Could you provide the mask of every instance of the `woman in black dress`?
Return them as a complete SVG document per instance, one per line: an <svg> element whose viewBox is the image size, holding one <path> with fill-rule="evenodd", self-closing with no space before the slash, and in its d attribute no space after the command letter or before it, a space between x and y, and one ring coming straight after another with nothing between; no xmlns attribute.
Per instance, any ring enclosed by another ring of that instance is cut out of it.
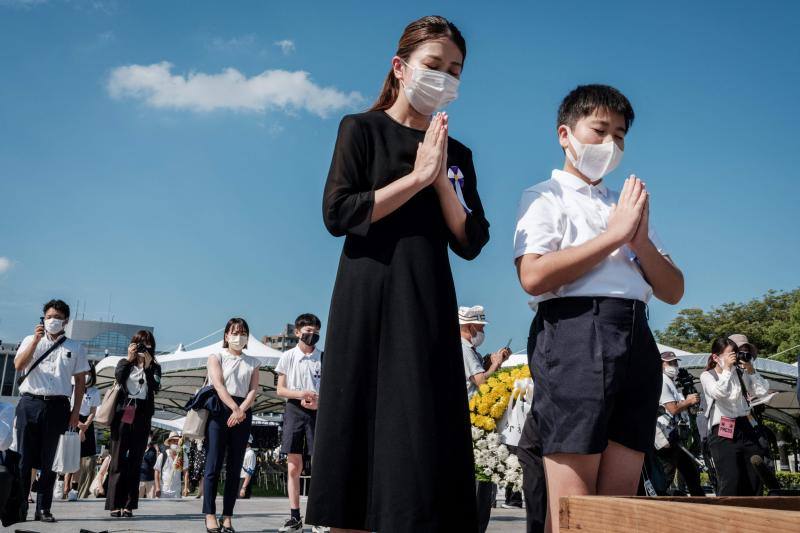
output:
<svg viewBox="0 0 800 533"><path fill-rule="evenodd" d="M440 17L425 17L410 24L402 36L381 96L369 112L345 117L341 123L324 194L323 214L326 227L335 236L346 236L330 310L317 420L307 523L343 529L395 532L477 531L473 461L454 284L447 249L468 260L476 257L489 237L469 148L448 137L448 116L433 113L455 98L467 46L455 25Z"/></svg>

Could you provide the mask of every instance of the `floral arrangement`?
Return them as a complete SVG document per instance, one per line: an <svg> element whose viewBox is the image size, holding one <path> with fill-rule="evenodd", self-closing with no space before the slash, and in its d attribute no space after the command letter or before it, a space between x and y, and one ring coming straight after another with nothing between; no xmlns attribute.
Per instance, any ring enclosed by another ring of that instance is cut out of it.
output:
<svg viewBox="0 0 800 533"><path fill-rule="evenodd" d="M501 369L488 379L486 383L480 385L478 392L473 395L469 402L470 418L471 424L475 427L487 431L495 431L497 423L505 413L510 400L515 381L519 379L530 378L531 374L527 364L509 369Z"/></svg>
<svg viewBox="0 0 800 533"><path fill-rule="evenodd" d="M522 483L522 470L518 459L501 441L501 436L497 432L497 423L505 413L514 391L515 380L530 378L531 374L527 364L510 369L501 369L486 381L472 397L469 402L470 418L472 426L472 437L476 479L480 481L491 482L499 486L511 486L513 491L521 491Z"/></svg>

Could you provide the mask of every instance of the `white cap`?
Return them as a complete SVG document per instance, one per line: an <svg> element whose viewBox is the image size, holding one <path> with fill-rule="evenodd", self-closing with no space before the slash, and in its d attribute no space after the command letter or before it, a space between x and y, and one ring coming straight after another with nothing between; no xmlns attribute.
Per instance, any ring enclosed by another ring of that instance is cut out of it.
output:
<svg viewBox="0 0 800 533"><path fill-rule="evenodd" d="M472 307L459 307L458 311L459 319L459 324L463 325L468 324L487 324L483 306L474 306Z"/></svg>

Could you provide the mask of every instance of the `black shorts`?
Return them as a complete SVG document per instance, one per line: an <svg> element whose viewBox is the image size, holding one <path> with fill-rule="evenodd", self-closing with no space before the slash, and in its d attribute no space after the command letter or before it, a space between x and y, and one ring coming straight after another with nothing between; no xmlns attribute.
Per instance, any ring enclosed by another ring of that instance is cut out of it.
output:
<svg viewBox="0 0 800 533"><path fill-rule="evenodd" d="M307 409L301 406L299 400L287 400L283 418L283 430L282 438L281 453L288 454L301 454L309 456L313 455L313 450L314 432L316 420L316 410Z"/></svg>
<svg viewBox="0 0 800 533"><path fill-rule="evenodd" d="M662 383L660 353L647 323L647 306L641 301L607 297L572 297L553 299L540 303L532 324L528 345L529 362L534 381L534 399L532 411L541 439L543 456L559 453L592 454L604 452L610 440L637 451L644 452L653 448L656 418Z"/></svg>

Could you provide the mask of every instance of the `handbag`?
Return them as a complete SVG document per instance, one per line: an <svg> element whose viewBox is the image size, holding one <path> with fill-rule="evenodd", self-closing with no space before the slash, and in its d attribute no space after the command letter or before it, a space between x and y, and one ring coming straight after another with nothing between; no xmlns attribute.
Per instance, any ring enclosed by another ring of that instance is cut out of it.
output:
<svg viewBox="0 0 800 533"><path fill-rule="evenodd" d="M78 471L80 467L80 439L78 433L69 429L68 431L60 436L53 464L51 470L61 474L74 473Z"/></svg>
<svg viewBox="0 0 800 533"><path fill-rule="evenodd" d="M205 430L210 413L217 414L222 413L223 407L215 388L211 383L211 379L208 374L204 385L186 402L184 408L187 412L183 426L183 436L192 439L201 439L205 437Z"/></svg>
<svg viewBox="0 0 800 533"><path fill-rule="evenodd" d="M182 432L184 437L190 439L203 439L205 436L205 431L209 415L209 411L206 409L197 409L199 410L190 409L187 413L183 425Z"/></svg>
<svg viewBox="0 0 800 533"><path fill-rule="evenodd" d="M94 422L99 425L106 426L110 426L114 418L116 411L116 406L119 395L120 385L115 382L113 386L107 391L100 406L95 413Z"/></svg>

